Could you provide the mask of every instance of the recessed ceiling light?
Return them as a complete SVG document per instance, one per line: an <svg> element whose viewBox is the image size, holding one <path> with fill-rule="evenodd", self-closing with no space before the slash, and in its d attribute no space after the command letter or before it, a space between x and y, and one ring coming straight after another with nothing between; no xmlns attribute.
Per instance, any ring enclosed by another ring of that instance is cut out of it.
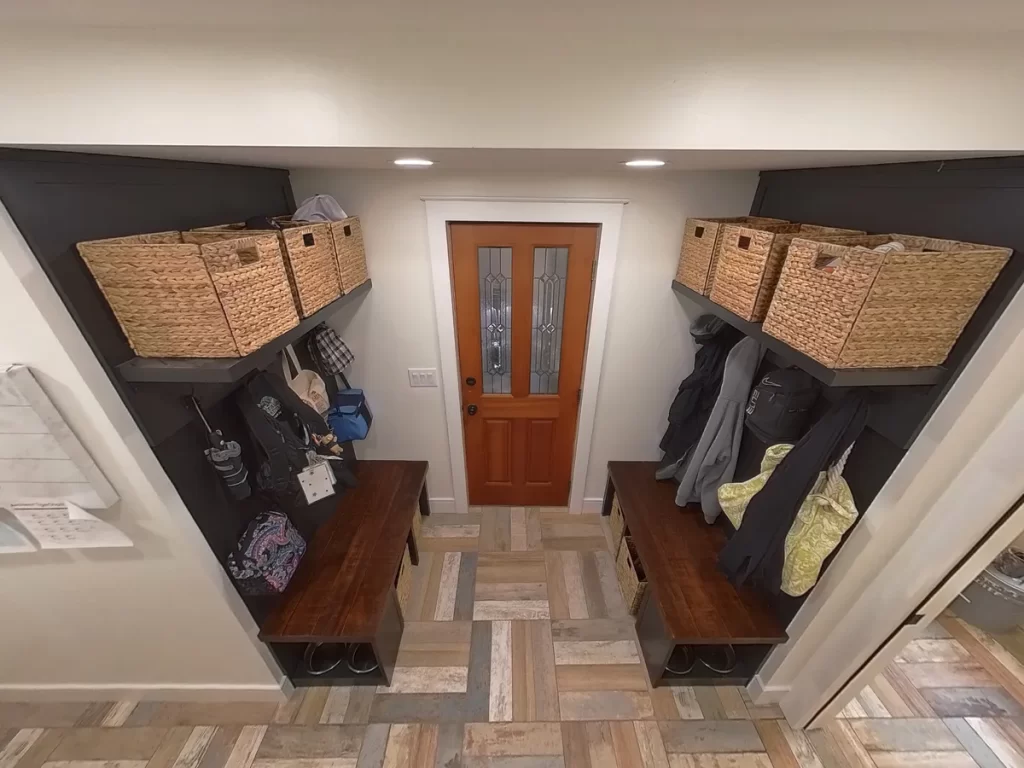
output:
<svg viewBox="0 0 1024 768"><path fill-rule="evenodd" d="M635 160L626 161L624 164L629 167L648 168L660 167L665 165L665 161L654 159L633 159Z"/></svg>
<svg viewBox="0 0 1024 768"><path fill-rule="evenodd" d="M432 160L421 158L401 158L394 160L394 164L400 166L425 167L434 165Z"/></svg>

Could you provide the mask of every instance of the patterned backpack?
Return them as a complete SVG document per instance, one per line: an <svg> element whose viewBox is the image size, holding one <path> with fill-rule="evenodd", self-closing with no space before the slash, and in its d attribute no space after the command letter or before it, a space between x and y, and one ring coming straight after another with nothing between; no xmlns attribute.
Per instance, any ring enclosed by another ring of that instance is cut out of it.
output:
<svg viewBox="0 0 1024 768"><path fill-rule="evenodd" d="M249 525L236 546L236 550L227 556L228 570L243 594L254 595L279 593L284 591L306 550L306 543L285 514L271 511L259 513Z"/></svg>

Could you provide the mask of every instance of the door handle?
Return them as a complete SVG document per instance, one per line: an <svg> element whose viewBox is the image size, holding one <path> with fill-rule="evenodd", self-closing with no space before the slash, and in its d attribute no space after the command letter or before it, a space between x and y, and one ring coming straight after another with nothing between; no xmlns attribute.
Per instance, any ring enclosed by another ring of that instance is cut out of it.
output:
<svg viewBox="0 0 1024 768"><path fill-rule="evenodd" d="M476 382L476 379L472 377L467 377L469 378L466 378L465 382L467 386L475 386Z"/></svg>
<svg viewBox="0 0 1024 768"><path fill-rule="evenodd" d="M478 410L478 407L474 404L472 404L468 406L467 410L469 415L472 416L476 414Z"/></svg>

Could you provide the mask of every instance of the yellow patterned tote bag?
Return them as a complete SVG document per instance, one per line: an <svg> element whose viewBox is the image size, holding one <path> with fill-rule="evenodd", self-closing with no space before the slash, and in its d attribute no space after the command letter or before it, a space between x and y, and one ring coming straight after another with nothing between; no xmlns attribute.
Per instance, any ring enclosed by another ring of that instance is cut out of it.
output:
<svg viewBox="0 0 1024 768"><path fill-rule="evenodd" d="M820 473L816 483L802 504L786 539L781 588L787 595L798 596L807 592L817 581L823 561L837 546L842 536L854 523L858 514L850 489L841 474L852 447L826 472ZM725 484L718 489L718 497L723 510L735 529L740 527L748 503L765 485L775 468L792 449L792 445L778 444L768 448L762 461L760 474L744 482Z"/></svg>

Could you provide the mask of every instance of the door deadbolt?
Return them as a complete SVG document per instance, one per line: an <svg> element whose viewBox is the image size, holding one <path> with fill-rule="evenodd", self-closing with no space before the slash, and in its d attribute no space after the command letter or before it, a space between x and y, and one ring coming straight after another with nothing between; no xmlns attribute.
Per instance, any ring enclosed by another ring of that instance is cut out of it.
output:
<svg viewBox="0 0 1024 768"><path fill-rule="evenodd" d="M475 386L476 382L476 379L472 377L467 377L469 378L466 378L465 382L467 386Z"/></svg>

